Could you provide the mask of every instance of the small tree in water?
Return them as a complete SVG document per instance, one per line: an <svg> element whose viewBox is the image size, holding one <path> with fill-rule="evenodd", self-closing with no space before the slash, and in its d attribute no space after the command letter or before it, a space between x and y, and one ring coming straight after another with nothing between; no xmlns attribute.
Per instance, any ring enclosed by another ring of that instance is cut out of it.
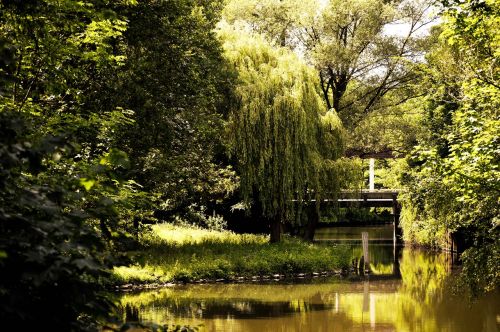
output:
<svg viewBox="0 0 500 332"><path fill-rule="evenodd" d="M309 228L313 230L317 220L320 198L328 191L330 195L338 192L342 181L345 177L344 169L337 160L341 155L343 148L343 133L341 121L334 110L328 110L317 90L318 85L317 76L313 69L304 64L296 55L286 49L272 47L259 35L249 35L230 27L223 27L221 33L224 43L226 57L237 73L238 77L238 84L236 88L237 100L232 110L228 127L231 148L237 160L237 164L241 179L241 192L245 203L257 205L263 217L269 220L271 227L271 242L280 241L284 223L297 221L297 207L315 198L316 209ZM313 233L306 231L308 237L312 239Z"/></svg>

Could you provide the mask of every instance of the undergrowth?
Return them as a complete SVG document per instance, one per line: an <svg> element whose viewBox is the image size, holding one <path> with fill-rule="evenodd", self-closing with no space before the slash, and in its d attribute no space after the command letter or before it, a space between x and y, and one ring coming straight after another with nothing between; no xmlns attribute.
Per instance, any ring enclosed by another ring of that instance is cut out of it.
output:
<svg viewBox="0 0 500 332"><path fill-rule="evenodd" d="M285 237L281 243L270 244L268 236L244 234L238 234L228 231L216 231L184 226L175 226L168 224L153 225L153 231L142 236L143 249L137 252L131 253L133 264L126 266L115 267L113 275L116 282L121 283L146 283L183 281L187 282L202 279L231 279L237 277L262 276L276 274L282 274L286 275L327 271L337 271L348 267L351 255L349 247L339 245L335 246L319 244L312 244L295 238Z"/></svg>

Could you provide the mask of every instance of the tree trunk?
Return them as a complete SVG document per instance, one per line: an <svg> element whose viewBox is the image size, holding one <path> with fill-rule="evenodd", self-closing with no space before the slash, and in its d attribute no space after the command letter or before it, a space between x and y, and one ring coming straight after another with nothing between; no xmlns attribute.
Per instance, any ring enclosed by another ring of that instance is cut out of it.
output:
<svg viewBox="0 0 500 332"><path fill-rule="evenodd" d="M281 241L282 227L281 218L279 216L273 217L270 222L270 242L272 243L276 243Z"/></svg>
<svg viewBox="0 0 500 332"><path fill-rule="evenodd" d="M334 81L335 82L332 87L333 108L334 108L337 113L340 114L342 110L341 109L341 100L347 89L347 86L349 82L345 74L339 74Z"/></svg>
<svg viewBox="0 0 500 332"><path fill-rule="evenodd" d="M319 220L319 209L317 209L315 204L311 204L308 208L308 221L304 234L304 240L312 242L314 238L316 228L318 224Z"/></svg>

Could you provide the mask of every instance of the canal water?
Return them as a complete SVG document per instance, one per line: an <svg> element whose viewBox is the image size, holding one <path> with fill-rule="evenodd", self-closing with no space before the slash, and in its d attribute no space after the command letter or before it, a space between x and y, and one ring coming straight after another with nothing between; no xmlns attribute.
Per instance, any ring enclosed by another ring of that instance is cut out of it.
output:
<svg viewBox="0 0 500 332"><path fill-rule="evenodd" d="M314 278L304 281L230 284L183 285L156 290L122 294L120 301L123 307L122 313L125 320L162 324L182 324L194 326L203 325L201 331L426 331L462 331L466 332L485 331L500 331L500 297L498 291L471 302L465 295L453 291L457 276L456 270L452 265L449 255L442 253L433 253L406 248L399 250L388 243L376 240L369 244L369 261L371 272L369 276L344 279L340 278ZM316 239L335 242L342 239L355 240L366 228L347 228L343 230L320 229ZM369 228L369 239L392 239L392 226ZM351 243L354 257L362 254L361 244Z"/></svg>

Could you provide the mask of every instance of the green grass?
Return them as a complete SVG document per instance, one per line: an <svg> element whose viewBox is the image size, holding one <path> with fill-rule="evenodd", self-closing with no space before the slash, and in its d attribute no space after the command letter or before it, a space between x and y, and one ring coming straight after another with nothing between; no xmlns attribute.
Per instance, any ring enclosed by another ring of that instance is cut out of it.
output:
<svg viewBox="0 0 500 332"><path fill-rule="evenodd" d="M351 254L349 247L328 245L312 244L297 239L286 237L281 243L269 244L267 236L243 234L237 234L227 231L221 232L205 230L200 228L175 226L168 224L154 225L152 232L143 236L143 249L132 254L134 263L129 266L115 267L113 273L115 281L119 283L144 283L182 281L193 281L201 279L230 279L241 276L246 277L279 274L290 275L298 273L307 273L327 271L336 271L347 268L350 262Z"/></svg>

